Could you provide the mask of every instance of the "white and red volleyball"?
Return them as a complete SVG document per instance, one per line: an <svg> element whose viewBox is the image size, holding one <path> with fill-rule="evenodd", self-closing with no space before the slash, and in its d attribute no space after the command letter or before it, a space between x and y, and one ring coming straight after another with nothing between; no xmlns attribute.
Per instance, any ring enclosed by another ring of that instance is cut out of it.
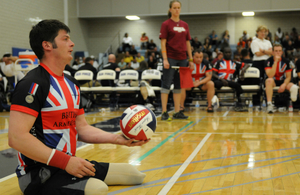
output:
<svg viewBox="0 0 300 195"><path fill-rule="evenodd" d="M155 115L150 109L145 106L141 105L133 105L126 109L123 113L120 120L120 126L124 136L129 139L142 140L146 140L152 137L152 136L155 131L157 124L156 116Z"/></svg>

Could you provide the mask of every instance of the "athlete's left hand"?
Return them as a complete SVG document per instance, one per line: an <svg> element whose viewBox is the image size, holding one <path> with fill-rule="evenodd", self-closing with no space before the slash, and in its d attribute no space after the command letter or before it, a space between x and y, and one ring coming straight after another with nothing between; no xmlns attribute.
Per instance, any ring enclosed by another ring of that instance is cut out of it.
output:
<svg viewBox="0 0 300 195"><path fill-rule="evenodd" d="M117 134L116 141L115 143L121 145L125 145L130 147L135 146L141 146L149 142L150 140L150 139L143 141L145 140L139 141L137 141L133 139L126 139L123 135L119 134Z"/></svg>

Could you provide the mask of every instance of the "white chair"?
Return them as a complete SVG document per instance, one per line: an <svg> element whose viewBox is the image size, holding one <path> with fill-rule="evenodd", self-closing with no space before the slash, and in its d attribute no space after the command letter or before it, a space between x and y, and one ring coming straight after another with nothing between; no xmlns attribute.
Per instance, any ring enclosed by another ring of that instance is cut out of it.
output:
<svg viewBox="0 0 300 195"><path fill-rule="evenodd" d="M93 78L93 72L89 70L80 70L76 72L74 76L75 79L79 81L88 81L90 83L91 80L92 82ZM87 87L80 87L80 90L83 92L87 92L91 91L91 86Z"/></svg>
<svg viewBox="0 0 300 195"><path fill-rule="evenodd" d="M151 69L147 69L149 70L145 70L142 72L142 76L141 79L144 80L161 80L161 72L159 70ZM151 88L155 91L160 91L161 89L161 87L155 86L151 86Z"/></svg>
<svg viewBox="0 0 300 195"><path fill-rule="evenodd" d="M249 67L246 71L244 75L244 78L247 79L251 78L252 79L259 79L260 77L260 72L258 68L253 67ZM242 85L242 89L245 90L257 91L260 90L260 85Z"/></svg>
<svg viewBox="0 0 300 195"><path fill-rule="evenodd" d="M134 70L124 70L120 72L119 77L119 82L121 82L127 80L138 81L139 75L138 71ZM116 91L120 93L121 92L136 92L140 90L140 88L139 87L123 86L118 86L114 89L116 89Z"/></svg>
<svg viewBox="0 0 300 195"><path fill-rule="evenodd" d="M113 70L105 69L107 70L102 70L97 73L97 77L96 79L97 81L106 80L111 80L113 83L116 78L116 72ZM110 93L115 90L115 87L111 86L101 86L97 87L92 87L92 90L97 93Z"/></svg>

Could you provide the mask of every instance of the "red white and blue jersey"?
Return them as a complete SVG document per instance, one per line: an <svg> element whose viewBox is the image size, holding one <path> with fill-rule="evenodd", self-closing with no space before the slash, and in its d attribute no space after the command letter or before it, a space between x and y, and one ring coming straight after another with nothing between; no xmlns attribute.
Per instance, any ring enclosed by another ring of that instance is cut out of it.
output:
<svg viewBox="0 0 300 195"><path fill-rule="evenodd" d="M194 80L201 80L205 78L206 76L206 72L212 72L212 68L210 63L206 60L204 60L200 63L202 64L198 64L194 63L195 68L194 69L192 72L192 76Z"/></svg>
<svg viewBox="0 0 300 195"><path fill-rule="evenodd" d="M285 80L286 76L285 77L285 72L291 72L295 66L292 61L289 61L289 60L285 58L281 58L281 59L277 64L277 66L276 71L274 76L274 80ZM275 58L271 57L265 61L265 70L271 69L274 64L274 59Z"/></svg>
<svg viewBox="0 0 300 195"><path fill-rule="evenodd" d="M36 137L48 147L64 152L69 155L75 156L77 140L78 136L75 123L77 115L85 114L80 105L80 92L79 83L72 77L68 75L58 76L53 73L46 65L42 64L41 65L29 72L17 85L13 94L11 110L19 111L36 117L36 121L30 131L30 133ZM25 174L40 163L33 160L18 152L18 166L16 170L17 175L20 176Z"/></svg>
<svg viewBox="0 0 300 195"><path fill-rule="evenodd" d="M214 64L213 71L217 72L219 77L219 78L223 78L223 79L231 81L234 77L236 71L239 72L239 70L243 68L244 64L245 63L235 62L237 61L227 60L223 59L223 60L218 61Z"/></svg>

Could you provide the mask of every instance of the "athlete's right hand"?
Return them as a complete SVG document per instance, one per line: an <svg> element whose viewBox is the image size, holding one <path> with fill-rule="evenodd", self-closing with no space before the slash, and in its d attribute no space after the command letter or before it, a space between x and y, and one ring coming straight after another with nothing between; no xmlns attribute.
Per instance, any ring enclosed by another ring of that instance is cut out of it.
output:
<svg viewBox="0 0 300 195"><path fill-rule="evenodd" d="M274 61L277 62L279 62L281 58L281 56L277 55L274 56ZM276 65L277 65L277 64L276 63Z"/></svg>
<svg viewBox="0 0 300 195"><path fill-rule="evenodd" d="M167 59L164 59L163 61L164 67L165 69L169 69L170 67L170 65Z"/></svg>
<svg viewBox="0 0 300 195"><path fill-rule="evenodd" d="M96 171L93 164L81 158L72 156L69 161L65 169L68 173L76 177L81 178L85 176L94 176Z"/></svg>
<svg viewBox="0 0 300 195"><path fill-rule="evenodd" d="M228 86L228 84L227 80L226 80L222 78L219 79L222 81L222 82L224 86Z"/></svg>

